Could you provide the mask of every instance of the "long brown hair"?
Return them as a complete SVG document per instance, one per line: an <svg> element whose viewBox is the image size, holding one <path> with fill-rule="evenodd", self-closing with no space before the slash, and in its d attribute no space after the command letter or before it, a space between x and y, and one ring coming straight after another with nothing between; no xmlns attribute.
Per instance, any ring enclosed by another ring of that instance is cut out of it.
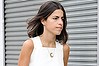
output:
<svg viewBox="0 0 99 66"><path fill-rule="evenodd" d="M63 7L59 2L52 1L48 1L44 3L40 8L36 16L30 20L28 22L28 26L27 27L28 31L26 32L28 32L28 36L31 37L33 37L41 35L43 32L43 26L41 22L41 20L42 18L46 20L47 20L48 17L57 9L61 9L63 12L63 18L64 16L63 25L63 29L60 35L56 35L56 40L57 40L63 44L67 42L68 36L67 32L66 31L67 22L66 15L65 11Z"/></svg>

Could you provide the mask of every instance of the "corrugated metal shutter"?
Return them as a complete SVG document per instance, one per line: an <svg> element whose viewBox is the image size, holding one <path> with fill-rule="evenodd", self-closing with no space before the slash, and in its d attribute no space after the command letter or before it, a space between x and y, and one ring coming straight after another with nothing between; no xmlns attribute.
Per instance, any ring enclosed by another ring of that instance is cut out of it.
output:
<svg viewBox="0 0 99 66"><path fill-rule="evenodd" d="M67 30L68 28L69 38L68 42L69 44L71 49L70 54L68 66L97 66L97 0L82 0L84 1L79 0L71 1L73 0L69 1L65 1L60 3L65 7L67 14L68 21L68 25ZM35 15L40 6L44 1L28 1L10 0L5 0L5 52L6 58L5 66L17 66L18 59L22 44L27 38L26 25L26 20L31 17Z"/></svg>
<svg viewBox="0 0 99 66"><path fill-rule="evenodd" d="M68 42L71 48L70 56L69 61L69 66L97 66L97 0L74 0L76 1L72 1L62 2L62 3L65 7L67 12L68 22L68 26L69 40Z"/></svg>
<svg viewBox="0 0 99 66"><path fill-rule="evenodd" d="M5 47L6 51L6 63L5 61L6 65L4 66L17 66L19 54L21 49L21 47L23 43L28 37L27 38L26 24L26 20L36 14L38 9L39 9L39 6L44 2L40 1L36 2L37 1L13 1L15 0L9 1L10 0L6 1L5 2L5 20L6 18L5 23L5 33L6 31L5 36L5 43L6 49Z"/></svg>

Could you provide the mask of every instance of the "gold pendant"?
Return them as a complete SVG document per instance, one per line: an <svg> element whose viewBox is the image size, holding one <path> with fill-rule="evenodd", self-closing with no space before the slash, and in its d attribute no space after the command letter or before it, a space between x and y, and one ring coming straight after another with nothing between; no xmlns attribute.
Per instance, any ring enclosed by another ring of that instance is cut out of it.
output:
<svg viewBox="0 0 99 66"><path fill-rule="evenodd" d="M54 54L52 53L50 53L50 57L53 58L54 56Z"/></svg>

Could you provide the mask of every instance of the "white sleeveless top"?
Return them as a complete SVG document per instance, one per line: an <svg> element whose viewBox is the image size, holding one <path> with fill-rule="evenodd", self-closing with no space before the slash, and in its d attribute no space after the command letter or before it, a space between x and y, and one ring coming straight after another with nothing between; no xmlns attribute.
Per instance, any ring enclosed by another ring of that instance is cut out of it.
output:
<svg viewBox="0 0 99 66"><path fill-rule="evenodd" d="M62 45L58 42L56 42L56 48L54 48L42 47L42 44L39 36L32 38L34 44L34 48L32 53L31 56L29 66L64 66L63 57L63 45ZM52 57L50 57L50 52L52 51L54 56Z"/></svg>

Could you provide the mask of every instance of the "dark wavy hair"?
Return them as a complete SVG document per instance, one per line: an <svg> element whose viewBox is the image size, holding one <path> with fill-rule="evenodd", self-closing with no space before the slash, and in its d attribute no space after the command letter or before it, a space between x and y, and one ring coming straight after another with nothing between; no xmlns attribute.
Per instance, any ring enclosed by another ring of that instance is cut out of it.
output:
<svg viewBox="0 0 99 66"><path fill-rule="evenodd" d="M63 29L60 35L56 35L56 40L60 41L59 42L63 44L67 42L68 39L68 35L66 31L67 22L66 15L65 11L63 7L59 2L52 1L48 1L43 4L42 5L39 10L36 16L30 20L28 22L27 30L28 29L27 33L28 31L28 35L31 39L31 37L35 37L41 35L43 32L43 24L41 22L42 17L44 20L48 20L47 19L56 9L60 9L63 11L63 15L64 19L63 22Z"/></svg>

